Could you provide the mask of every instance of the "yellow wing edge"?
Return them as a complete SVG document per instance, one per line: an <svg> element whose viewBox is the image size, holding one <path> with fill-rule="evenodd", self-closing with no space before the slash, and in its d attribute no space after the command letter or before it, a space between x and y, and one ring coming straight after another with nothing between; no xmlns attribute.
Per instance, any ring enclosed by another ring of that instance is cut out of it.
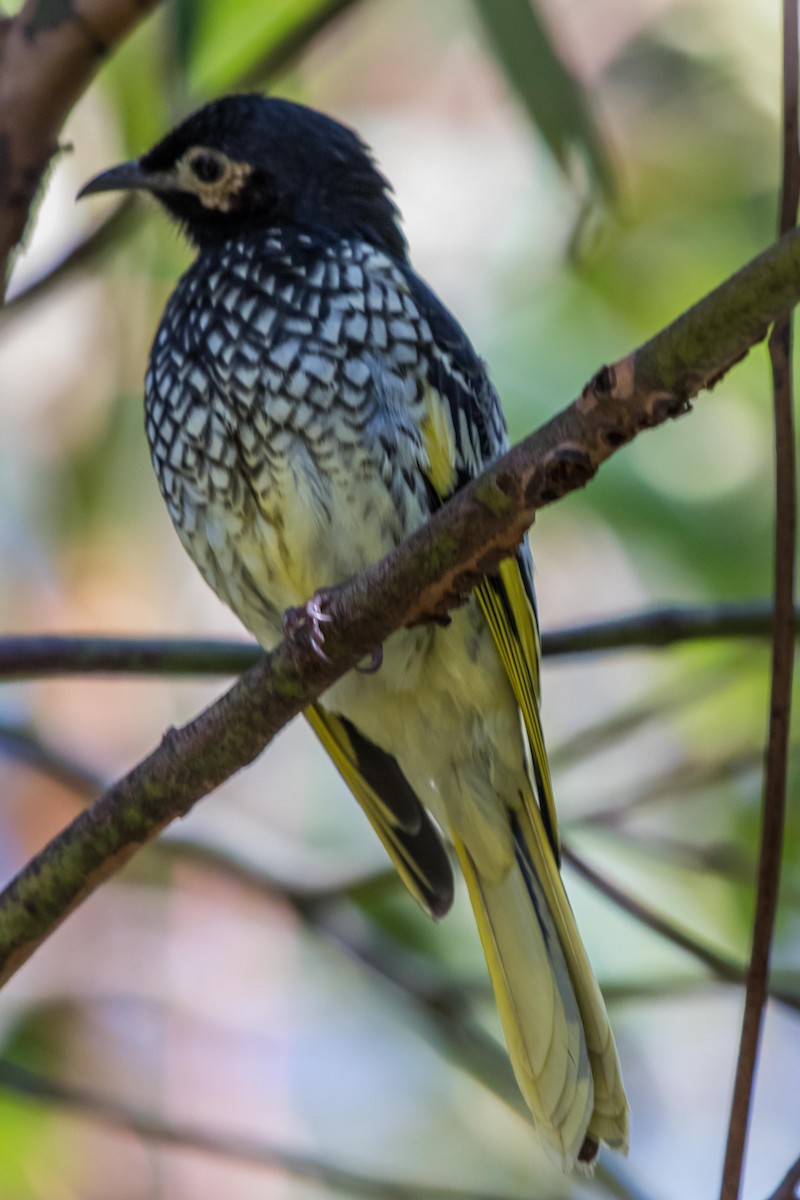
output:
<svg viewBox="0 0 800 1200"><path fill-rule="evenodd" d="M426 913L435 916L424 890L432 891L432 885L413 856L404 844L400 825L393 813L367 781L359 770L357 759L345 726L337 716L317 704L305 709L306 718L345 782L353 793L389 855L404 884Z"/></svg>
<svg viewBox="0 0 800 1200"><path fill-rule="evenodd" d="M508 558L500 564L497 576L482 581L476 589L478 600L493 637L521 713L529 744L536 789L545 827L556 861L560 863L560 847L557 816L548 761L539 712L539 684L540 640L537 620L523 580L521 568L516 558Z"/></svg>

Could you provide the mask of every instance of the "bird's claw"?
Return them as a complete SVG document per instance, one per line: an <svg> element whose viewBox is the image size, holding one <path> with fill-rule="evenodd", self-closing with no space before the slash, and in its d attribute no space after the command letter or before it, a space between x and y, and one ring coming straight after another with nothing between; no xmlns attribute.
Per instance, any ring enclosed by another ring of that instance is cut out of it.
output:
<svg viewBox="0 0 800 1200"><path fill-rule="evenodd" d="M365 665L358 664L355 668L356 671L362 674L370 675L376 673L380 668L383 662L383 647L379 645L373 650L371 658L369 663Z"/></svg>
<svg viewBox="0 0 800 1200"><path fill-rule="evenodd" d="M330 622L334 619L323 607L326 602L325 593L317 593L304 605L288 608L283 617L283 634L293 640L300 632L306 632L309 644L317 656L326 662L332 662L324 649L325 636L322 627L325 623Z"/></svg>

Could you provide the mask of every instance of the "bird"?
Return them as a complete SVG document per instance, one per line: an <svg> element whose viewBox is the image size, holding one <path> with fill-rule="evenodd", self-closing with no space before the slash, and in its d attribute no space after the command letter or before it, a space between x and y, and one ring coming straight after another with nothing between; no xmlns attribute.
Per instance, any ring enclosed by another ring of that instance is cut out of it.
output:
<svg viewBox="0 0 800 1200"><path fill-rule="evenodd" d="M154 340L145 379L145 427L158 484L181 542L207 582L267 651L278 645L292 621L308 619L317 651L324 654L324 590L349 580L397 546L509 446L502 406L484 364L458 322L413 268L393 191L361 137L349 127L310 107L270 95L234 94L212 101L179 124L143 156L105 170L86 184L79 196L118 190L150 192L186 234L197 254L167 304ZM561 1170L590 1169L603 1145L627 1153L629 1112L610 1021L561 880L558 826L540 716L540 644L531 556L527 539L446 620L396 632L363 668L350 671L305 711L309 723L363 809L413 898L434 918L445 915L455 895L451 852L461 867L482 943L511 1064L544 1149Z"/></svg>

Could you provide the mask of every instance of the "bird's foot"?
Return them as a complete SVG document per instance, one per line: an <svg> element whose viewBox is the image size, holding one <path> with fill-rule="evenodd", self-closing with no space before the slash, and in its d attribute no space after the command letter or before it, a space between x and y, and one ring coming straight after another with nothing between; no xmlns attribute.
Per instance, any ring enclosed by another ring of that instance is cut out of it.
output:
<svg viewBox="0 0 800 1200"><path fill-rule="evenodd" d="M312 648L317 655L326 662L332 662L324 649L325 638L323 626L334 619L324 608L329 599L325 591L317 593L304 605L289 608L285 611L282 622L284 635L293 640L301 633L305 633Z"/></svg>

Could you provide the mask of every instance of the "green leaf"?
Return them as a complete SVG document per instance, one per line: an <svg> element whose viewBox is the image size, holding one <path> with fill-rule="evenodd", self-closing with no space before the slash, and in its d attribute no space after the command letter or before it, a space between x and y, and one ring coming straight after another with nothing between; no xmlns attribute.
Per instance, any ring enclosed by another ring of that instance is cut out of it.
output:
<svg viewBox="0 0 800 1200"><path fill-rule="evenodd" d="M171 48L182 75L185 79L188 72L191 60L191 52L195 36L197 21L198 5L192 0L175 0L165 10L165 17L171 36Z"/></svg>
<svg viewBox="0 0 800 1200"><path fill-rule="evenodd" d="M487 32L489 42L509 81L565 174L569 174L571 151L577 149L584 157L593 180L608 200L614 198L615 189L610 162L583 86L570 72L560 56L547 29L529 0L472 0Z"/></svg>
<svg viewBox="0 0 800 1200"><path fill-rule="evenodd" d="M280 46L288 42L296 50L300 49L303 31L307 31L309 39L317 30L329 9L334 16L342 7L341 0L272 0L266 5L263 0L236 0L222 5L213 0L205 0L195 6L190 73L190 85L193 92L215 93L240 84L264 60L269 59Z"/></svg>

